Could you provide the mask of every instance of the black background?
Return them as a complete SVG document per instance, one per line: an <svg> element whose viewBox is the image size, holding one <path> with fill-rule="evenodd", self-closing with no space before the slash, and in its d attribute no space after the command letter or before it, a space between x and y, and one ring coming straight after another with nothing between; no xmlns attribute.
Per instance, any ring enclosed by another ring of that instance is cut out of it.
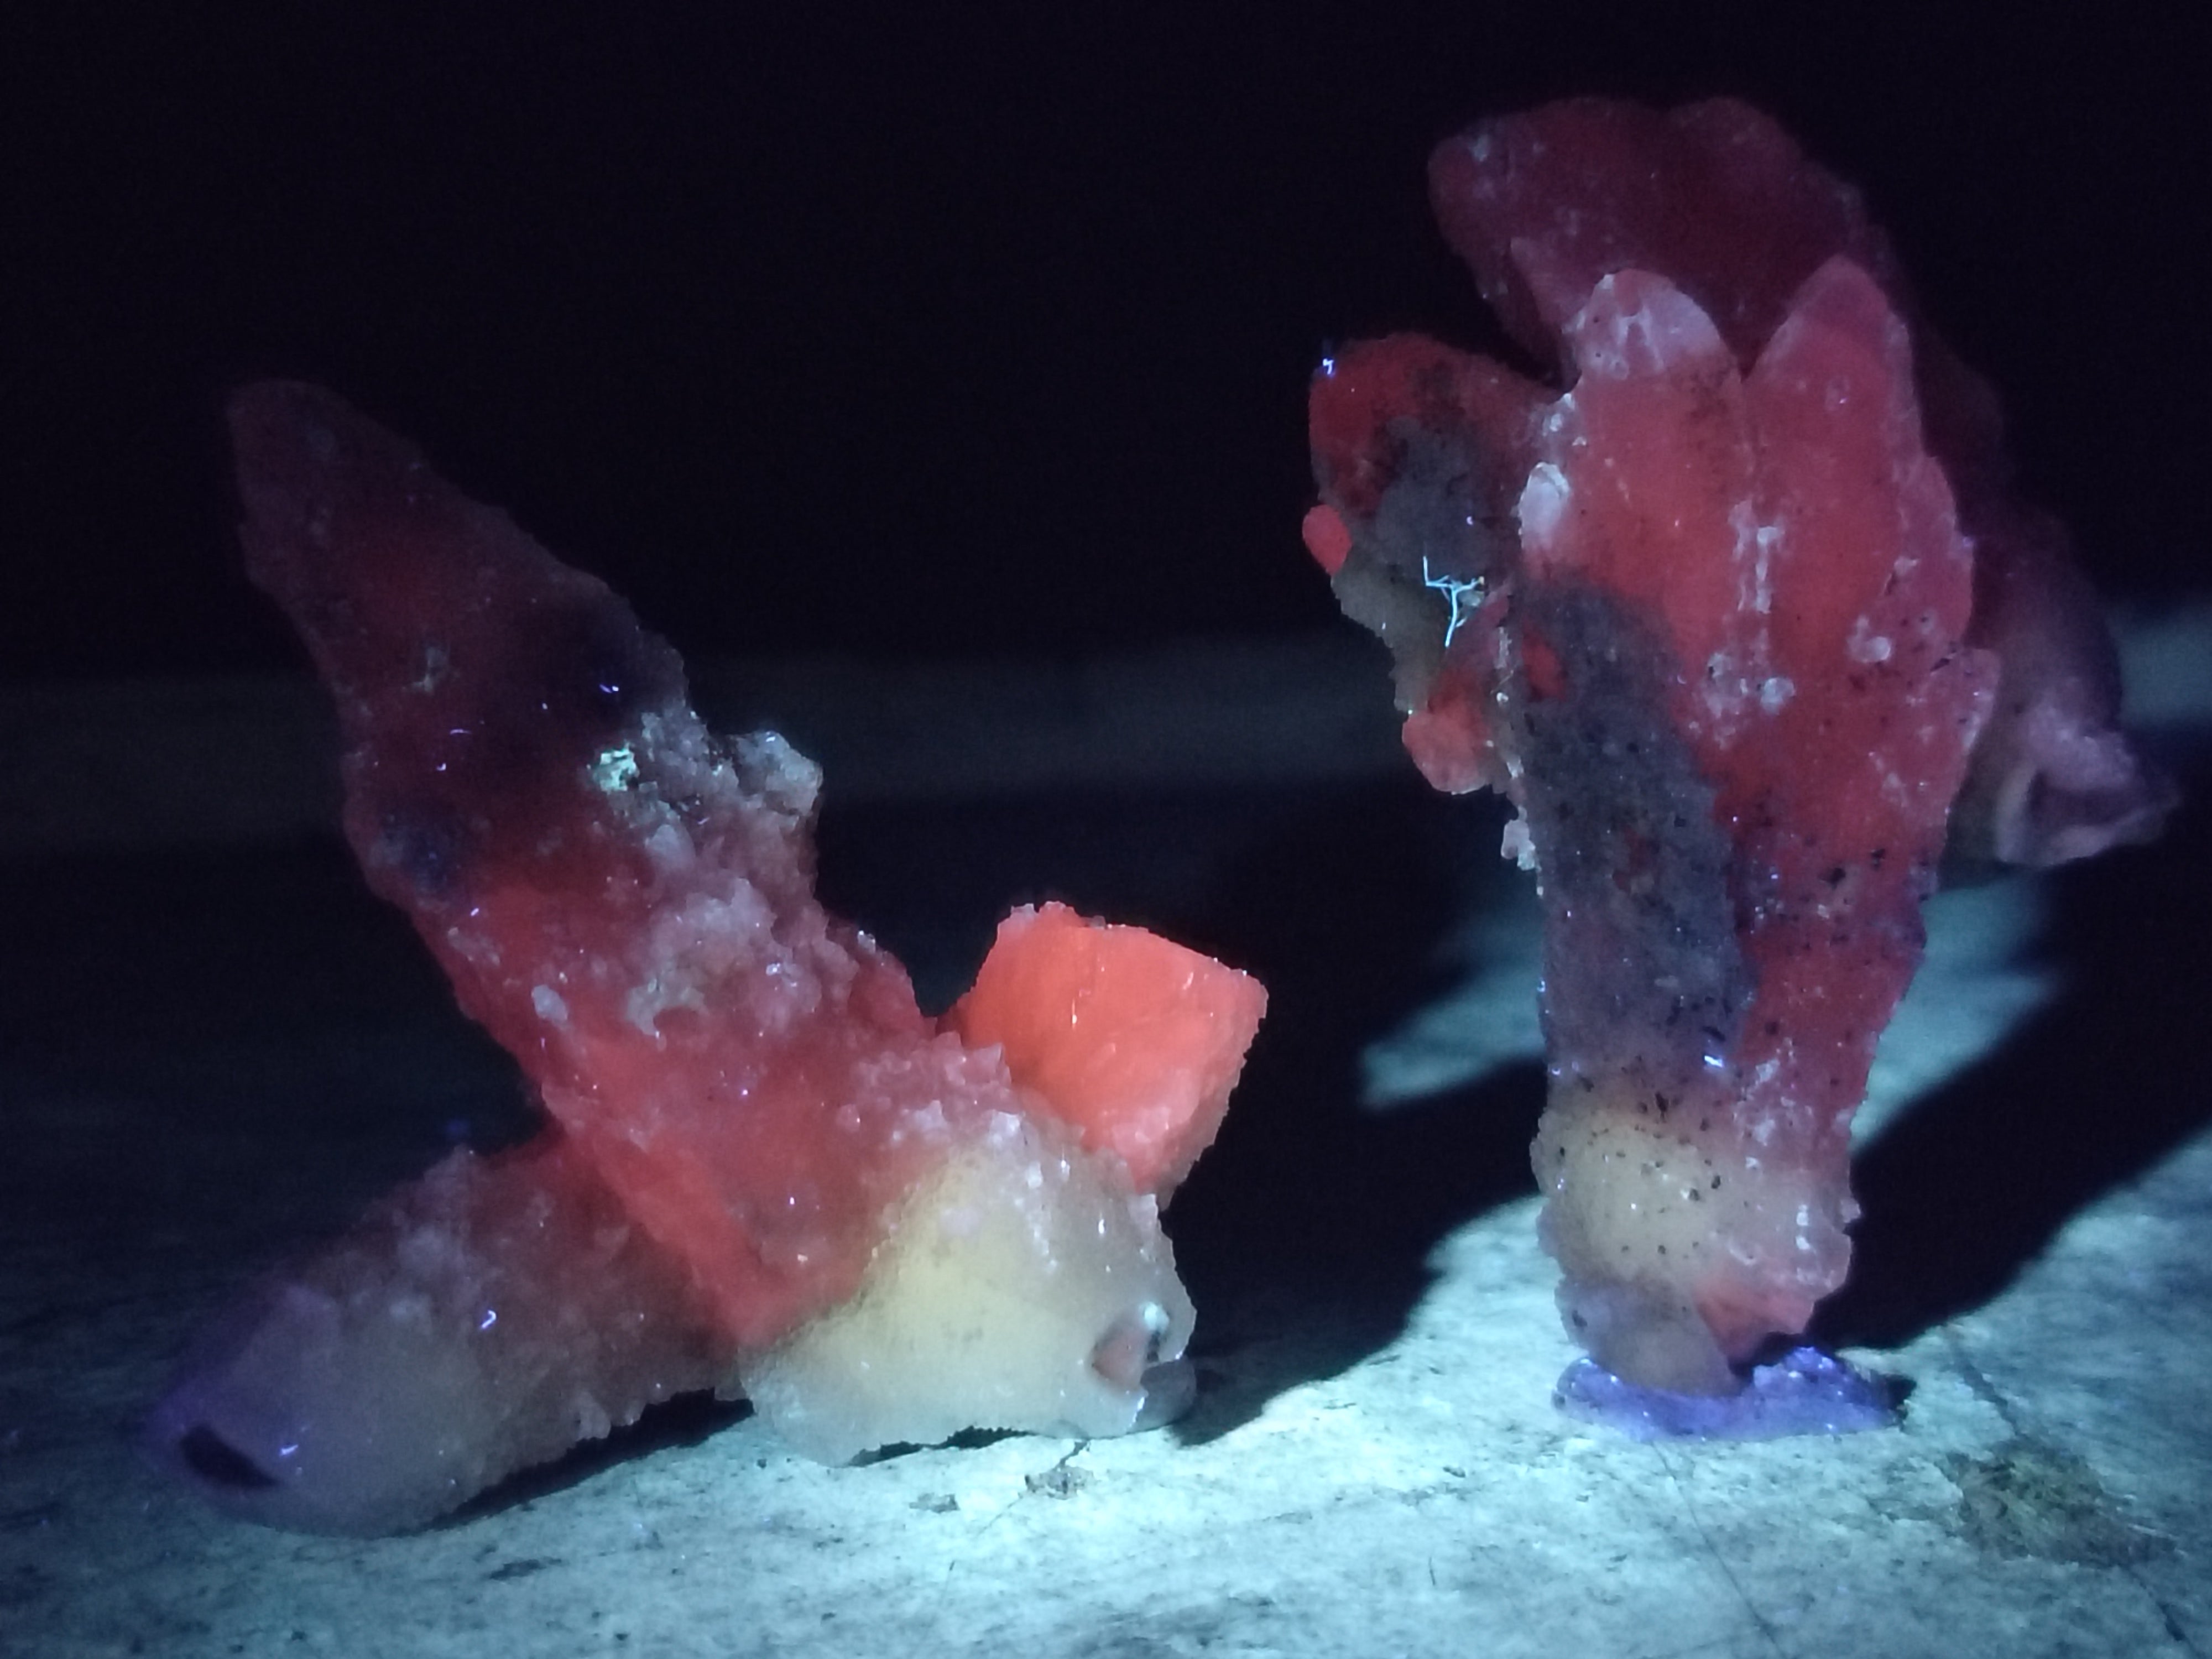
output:
<svg viewBox="0 0 2212 1659"><path fill-rule="evenodd" d="M323 380L426 447L442 471L616 586L688 653L1075 654L1184 636L1328 626L1334 612L1295 534L1308 495L1303 386L1331 340L1411 325L1480 344L1480 307L1427 221L1425 153L1474 117L1584 90L1668 101L1731 91L1766 106L1834 170L1864 185L1942 326L2007 392L2033 492L2068 515L2106 589L2154 601L2194 586L2206 538L2212 319L2203 292L2208 61L2178 6L2055 9L1519 5L668 6L263 4L216 6L15 7L0 29L0 169L6 224L0 308L0 680L286 667L294 647L237 572L217 412L226 386L272 373Z"/></svg>

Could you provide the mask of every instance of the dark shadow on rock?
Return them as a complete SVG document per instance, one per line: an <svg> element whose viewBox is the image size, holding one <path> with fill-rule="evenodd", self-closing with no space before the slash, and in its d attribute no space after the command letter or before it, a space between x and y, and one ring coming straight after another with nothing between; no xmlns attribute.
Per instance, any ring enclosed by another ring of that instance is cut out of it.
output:
<svg viewBox="0 0 2212 1659"><path fill-rule="evenodd" d="M1440 939L1487 895L1527 879L1495 857L1501 811L1492 803L1440 799L1408 772L1388 782L1257 789L1042 796L1012 801L830 809L823 827L822 890L830 907L862 921L911 966L926 1006L939 1006L963 987L1008 905L1057 897L1091 914L1147 926L1255 974L1269 989L1269 1008L1219 1139L1171 1203L1165 1222L1197 1309L1197 1404L1170 1431L1187 1442L1210 1439L1249 1419L1284 1390L1345 1370L1397 1340L1431 1279L1427 1260L1443 1237L1486 1209L1529 1190L1527 1151L1542 1095L1540 1067L1521 1064L1465 1090L1378 1116L1358 1108L1360 1054L1370 1042L1453 983L1435 964Z"/></svg>
<svg viewBox="0 0 2212 1659"><path fill-rule="evenodd" d="M1903 1115L1856 1160L1853 1181L1862 1207L1850 1282L1820 1310L1813 1330L1821 1344L1895 1346L1993 1298L2080 1212L2117 1186L2142 1175L2212 1120L2212 1016L2207 1016L2208 939L2212 939L2211 828L2203 779L2162 841L2051 876L2052 917L2042 946L2064 980L2063 990L2005 1044Z"/></svg>
<svg viewBox="0 0 2212 1659"><path fill-rule="evenodd" d="M1295 1143L1261 1149L1223 1147L1219 1185L1239 1187L1187 1218L1180 1203L1169 1218L1181 1263L1200 1314L1192 1352L1199 1369L1200 1395L1191 1413L1170 1429L1185 1443L1205 1443L1256 1418L1271 1400L1293 1388L1346 1371L1399 1340L1435 1278L1429 1261L1444 1237L1489 1209L1526 1195L1531 1185L1527 1157L1542 1097L1542 1067L1529 1061L1496 1074L1483 1085L1381 1117L1358 1113L1344 1072L1296 1079L1286 1067L1272 1087L1264 1071L1253 1095L1276 1108L1259 1133L1295 1137Z"/></svg>
<svg viewBox="0 0 2212 1659"><path fill-rule="evenodd" d="M994 1429L969 1429L960 1431L933 1445L910 1442L895 1442L862 1452L850 1459L846 1467L859 1468L872 1467L935 1449L978 1450L1005 1440L1021 1437L1021 1431Z"/></svg>
<svg viewBox="0 0 2212 1659"><path fill-rule="evenodd" d="M634 1424L616 1428L602 1438L582 1441L555 1461L520 1471L432 1524L433 1530L454 1528L573 1487L615 1466L668 1449L694 1446L753 1414L748 1402L720 1401L710 1393L683 1395L647 1409Z"/></svg>
<svg viewBox="0 0 2212 1659"><path fill-rule="evenodd" d="M1361 1054L1378 1037L1451 986L1437 964L1438 942L1496 883L1521 878L1495 864L1496 817L1485 808L1440 799L1411 779L1404 786L1342 792L1279 819L1273 834L1238 869L1208 920L1234 958L1268 985L1270 1009L1221 1136L1167 1218L1200 1318L1193 1352L1200 1370L1198 1405L1172 1431L1187 1442L1208 1441L1255 1417L1272 1398L1302 1383L1339 1374L1398 1340L1434 1277L1428 1262L1440 1241L1477 1215L1529 1190L1528 1150L1542 1096L1541 1067L1525 1062L1426 1102L1379 1115L1359 1108Z"/></svg>

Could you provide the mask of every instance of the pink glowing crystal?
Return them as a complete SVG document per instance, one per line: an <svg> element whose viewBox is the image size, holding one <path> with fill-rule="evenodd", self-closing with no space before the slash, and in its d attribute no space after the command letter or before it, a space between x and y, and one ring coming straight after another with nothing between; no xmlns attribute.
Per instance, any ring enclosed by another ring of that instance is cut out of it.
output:
<svg viewBox="0 0 2212 1659"><path fill-rule="evenodd" d="M1322 367L1310 406L1321 497L1304 532L1347 611L1392 645L1410 753L1439 788L1498 787L1521 809L1506 848L1539 872L1547 908L1544 1009L1553 1084L1533 1153L1568 1326L1606 1367L1638 1384L1719 1394L1771 1334L1798 1332L1849 1264L1848 1133L1876 1042L1920 957L1919 909L1949 834L1974 850L2027 863L2075 855L2154 829L2165 797L2112 728L2118 689L2100 629L2049 596L2066 574L2063 538L2009 496L1991 395L1914 321L1893 258L1852 191L1812 165L1765 117L1725 100L1672 112L1583 100L1482 125L1437 149L1430 173L1438 219L1511 333L1559 371L1565 392L1412 336L1354 347Z"/></svg>
<svg viewBox="0 0 2212 1659"><path fill-rule="evenodd" d="M1060 908L1009 920L963 1018L944 1027L922 1014L900 964L815 900L811 830L819 773L772 732L723 742L687 706L680 663L611 592L432 474L414 450L314 387L270 383L243 391L231 406L250 572L292 616L337 702L345 742L346 831L375 890L409 913L468 1011L523 1063L553 1123L536 1146L490 1161L460 1153L234 1322L156 1413L155 1442L246 1513L289 1524L375 1531L426 1519L501 1475L687 1388L744 1391L796 1446L826 1458L981 1425L1119 1432L1145 1408L1148 1368L1178 1358L1192 1323L1158 1210L1214 1133L1265 1001L1250 979L1138 929L1097 927Z"/></svg>
<svg viewBox="0 0 2212 1659"><path fill-rule="evenodd" d="M1019 908L1006 919L971 989L949 1011L945 1023L972 1047L998 1047L1013 1078L1049 1101L1055 1114L1079 1127L1086 1147L1109 1151L1122 1162L1139 1190L1168 1193L1179 1185L1218 1131L1249 1042L1265 1006L1257 981L1142 929L1091 922L1060 903Z"/></svg>

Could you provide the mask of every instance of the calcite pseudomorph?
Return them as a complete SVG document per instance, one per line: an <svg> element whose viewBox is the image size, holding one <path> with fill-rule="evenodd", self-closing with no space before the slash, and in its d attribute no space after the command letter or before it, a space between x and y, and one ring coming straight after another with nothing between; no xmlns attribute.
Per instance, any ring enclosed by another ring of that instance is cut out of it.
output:
<svg viewBox="0 0 2212 1659"><path fill-rule="evenodd" d="M1407 749L1438 788L1498 788L1519 808L1505 850L1539 873L1546 913L1542 1000L1552 1085L1533 1154L1568 1328L1607 1370L1647 1388L1723 1395L1773 1335L1798 1333L1849 1264L1848 1133L1876 1043L1921 955L1920 907L1944 853L2047 864L2152 832L2166 798L2114 727L2118 688L2103 631L2078 603L2060 531L2011 495L1991 393L1918 323L1889 246L1852 191L1813 165L1769 119L1727 100L1668 112L1582 100L1483 124L1437 150L1430 177L1438 220L1516 341L1558 371L1554 385L1413 335L1356 345L1326 362L1312 386L1310 422L1321 497L1304 532L1346 611L1392 647Z"/></svg>
<svg viewBox="0 0 2212 1659"><path fill-rule="evenodd" d="M471 1013L523 1064L550 1119L537 1142L489 1158L461 1151L216 1328L154 1417L156 1449L240 1514L308 1528L378 1532L428 1520L497 1479L686 1389L742 1392L796 1448L827 1460L982 1426L1109 1435L1133 1426L1182 1353L1194 1322L1158 1212L1216 1130L1265 1002L1256 981L1168 941L1050 906L1011 917L969 1003L943 1024L922 1014L900 964L814 898L811 834L819 773L772 732L723 741L690 710L678 660L613 594L432 474L416 451L315 387L269 383L242 391L231 405L250 572L297 624L337 702L344 738L345 829L373 887L409 914Z"/></svg>

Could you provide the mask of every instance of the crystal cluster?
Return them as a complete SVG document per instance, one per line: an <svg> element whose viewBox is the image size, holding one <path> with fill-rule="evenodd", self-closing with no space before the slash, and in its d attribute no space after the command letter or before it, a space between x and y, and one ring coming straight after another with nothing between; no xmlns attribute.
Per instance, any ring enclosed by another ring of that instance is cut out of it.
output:
<svg viewBox="0 0 2212 1659"><path fill-rule="evenodd" d="M2011 496L1992 394L1919 323L1890 249L1858 200L1759 113L1726 100L1669 112L1581 100L1482 124L1435 152L1430 178L1438 221L1514 340L1552 371L1543 380L1413 335L1356 345L1324 363L1310 390L1310 430L1321 495L1304 534L1347 611L1390 645L1409 752L1440 789L1498 788L1519 808L1504 849L1538 873L1546 909L1542 1000L1552 1086L1533 1154L1569 1330L1613 1373L1652 1389L1723 1395L1773 1335L1800 1331L1849 1264L1849 1131L1878 1038L1920 959L1922 902L1946 853L2048 864L2151 832L2165 799L2118 732L2112 654L2053 523Z"/></svg>
<svg viewBox="0 0 2212 1659"><path fill-rule="evenodd" d="M1194 1317L1158 1215L1218 1126L1265 1001L1253 980L1139 930L1095 925L1057 906L1010 917L972 994L946 1023L924 1016L899 963L815 900L811 836L819 773L772 732L721 740L689 708L680 663L616 596L432 474L413 449L314 387L268 383L240 392L231 407L250 572L294 619L337 703L344 738L345 830L374 888L409 914L471 1014L522 1063L550 1119L536 1143L489 1159L462 1151L218 1328L155 1417L155 1443L216 1497L258 1519L340 1530L381 1530L427 1520L500 1477L685 1389L742 1392L799 1449L835 1460L892 1441L932 1442L970 1426L1107 1434L1130 1429L1184 1348Z"/></svg>

